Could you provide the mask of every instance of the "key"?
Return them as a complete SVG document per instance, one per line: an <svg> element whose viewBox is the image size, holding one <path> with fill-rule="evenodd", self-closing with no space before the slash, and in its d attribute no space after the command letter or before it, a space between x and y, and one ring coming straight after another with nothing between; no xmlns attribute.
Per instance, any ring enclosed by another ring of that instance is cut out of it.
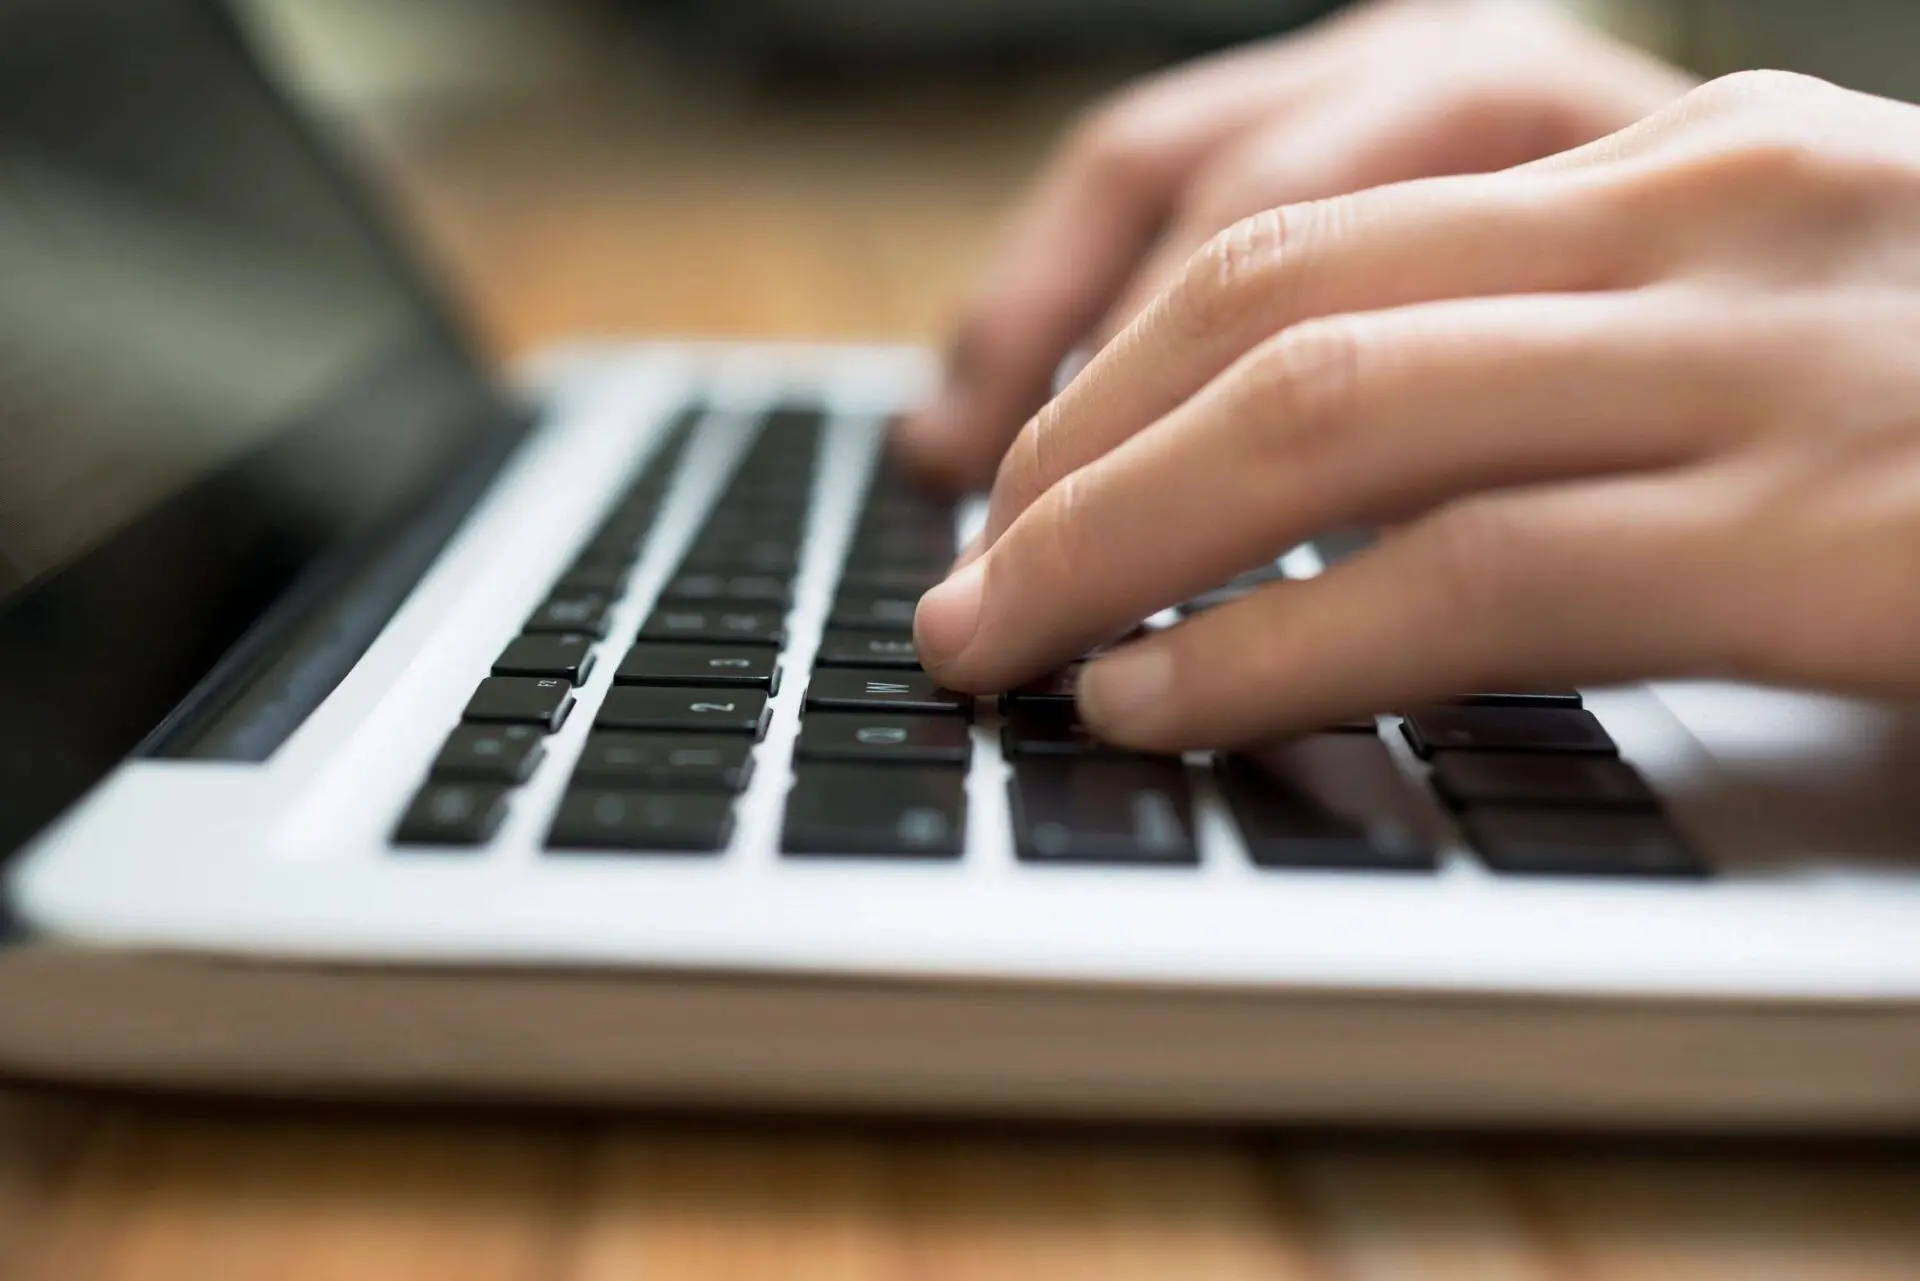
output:
<svg viewBox="0 0 1920 1281"><path fill-rule="evenodd" d="M889 541L854 545L848 552L845 562L849 568L864 571L880 570L893 572L914 571L924 573L944 573L957 555L950 544L897 543Z"/></svg>
<svg viewBox="0 0 1920 1281"><path fill-rule="evenodd" d="M1316 537L1311 541L1326 568L1330 569L1372 548L1378 541L1378 532L1368 529L1349 529L1329 532Z"/></svg>
<svg viewBox="0 0 1920 1281"><path fill-rule="evenodd" d="M1062 670L1037 679L1002 695L999 703L1002 714L1008 714L1021 705L1071 708L1075 704L1077 684L1084 663L1075 663Z"/></svg>
<svg viewBox="0 0 1920 1281"><path fill-rule="evenodd" d="M1098 740L1080 721L1072 704L1055 701L1050 703L1019 702L1012 706L1002 730L1003 750L1008 757L1044 756L1086 756L1126 757L1140 754Z"/></svg>
<svg viewBox="0 0 1920 1281"><path fill-rule="evenodd" d="M822 667L858 667L921 670L916 649L911 636L898 636L829 630L824 636L815 660L816 665Z"/></svg>
<svg viewBox="0 0 1920 1281"><path fill-rule="evenodd" d="M1431 781L1440 795L1454 807L1480 806L1622 808L1657 808L1658 800L1637 771L1617 758L1596 756L1442 752L1435 758Z"/></svg>
<svg viewBox="0 0 1920 1281"><path fill-rule="evenodd" d="M1499 873L1525 874L1697 878L1709 875L1709 868L1662 816L1655 812L1487 809L1469 811L1463 822L1466 833L1488 866Z"/></svg>
<svg viewBox="0 0 1920 1281"><path fill-rule="evenodd" d="M611 608L609 598L598 593L580 593L569 595L554 595L541 605L523 627L523 631L530 633L583 633L596 638L604 637L608 632Z"/></svg>
<svg viewBox="0 0 1920 1281"><path fill-rule="evenodd" d="M573 776L576 784L590 783L602 786L642 790L714 790L736 792L745 789L753 772L752 741L742 736L706 734L671 735L596 731L590 734Z"/></svg>
<svg viewBox="0 0 1920 1281"><path fill-rule="evenodd" d="M732 797L715 793L630 791L590 787L567 792L547 836L548 850L621 850L667 852L714 852L724 847L732 834Z"/></svg>
<svg viewBox="0 0 1920 1281"><path fill-rule="evenodd" d="M782 841L785 852L798 855L870 855L918 858L957 858L964 848L965 824L964 774L963 770L806 763L800 767L788 799Z"/></svg>
<svg viewBox="0 0 1920 1281"><path fill-rule="evenodd" d="M538 676L557 677L577 686L583 683L594 666L593 639L583 634L559 633L523 636L511 641L493 665L492 674L496 676Z"/></svg>
<svg viewBox="0 0 1920 1281"><path fill-rule="evenodd" d="M1305 737L1262 751L1258 757L1222 757L1218 765L1219 782L1254 864L1266 868L1306 868L1340 870L1427 871L1438 866L1433 836L1417 795L1401 774L1385 744L1379 738L1333 733Z"/></svg>
<svg viewBox="0 0 1920 1281"><path fill-rule="evenodd" d="M1456 700L1461 706L1496 706L1543 709L1580 709L1583 705L1582 696L1577 690L1557 690L1493 692L1468 694Z"/></svg>
<svg viewBox="0 0 1920 1281"><path fill-rule="evenodd" d="M629 651L616 671L615 684L654 685L683 685L759 689L771 694L778 692L782 668L776 652L753 646L731 645L688 645L657 643L638 643Z"/></svg>
<svg viewBox="0 0 1920 1281"><path fill-rule="evenodd" d="M798 565L798 549L796 540L756 538L740 539L717 535L703 535L689 550L680 568L685 572L742 572L793 575Z"/></svg>
<svg viewBox="0 0 1920 1281"><path fill-rule="evenodd" d="M428 846L476 846L490 841L508 813L507 789L466 782L429 782L414 798L392 837L397 845Z"/></svg>
<svg viewBox="0 0 1920 1281"><path fill-rule="evenodd" d="M1184 603L1179 609L1183 615L1197 614L1237 600L1269 584L1285 580L1285 574L1273 563L1241 573L1222 585Z"/></svg>
<svg viewBox="0 0 1920 1281"><path fill-rule="evenodd" d="M753 606L787 606L791 600L791 589L785 578L771 575L707 573L682 573L667 584L662 594L662 599L679 602L698 602L737 603Z"/></svg>
<svg viewBox="0 0 1920 1281"><path fill-rule="evenodd" d="M488 677L481 682L463 712L463 719L470 722L495 722L534 725L551 734L559 729L574 705L570 684L564 679L549 677Z"/></svg>
<svg viewBox="0 0 1920 1281"><path fill-rule="evenodd" d="M843 594L835 603L827 624L831 627L852 630L869 630L911 633L918 597L895 597Z"/></svg>
<svg viewBox="0 0 1920 1281"><path fill-rule="evenodd" d="M806 704L808 709L876 710L971 715L972 697L942 688L924 672L900 670L828 667L815 670L809 683Z"/></svg>
<svg viewBox="0 0 1920 1281"><path fill-rule="evenodd" d="M839 586L843 593L882 596L906 596L916 598L942 581L941 573L917 570L879 569L850 569L842 576Z"/></svg>
<svg viewBox="0 0 1920 1281"><path fill-rule="evenodd" d="M631 563L626 562L586 560L574 563L554 586L553 595L568 596L592 594L615 598L624 592L632 571Z"/></svg>
<svg viewBox="0 0 1920 1281"><path fill-rule="evenodd" d="M804 718L795 754L800 759L887 762L965 766L970 756L970 731L964 721L951 716L897 715L874 715L850 712L811 712Z"/></svg>
<svg viewBox="0 0 1920 1281"><path fill-rule="evenodd" d="M1402 721L1402 732L1420 757L1429 758L1437 751L1496 751L1616 754L1615 744L1596 718L1585 710L1532 710L1498 707L1490 708L1453 706L1427 709L1408 714Z"/></svg>
<svg viewBox="0 0 1920 1281"><path fill-rule="evenodd" d="M758 691L741 689L617 686L610 690L595 723L596 729L723 732L749 735L757 740L764 731L767 718L766 695Z"/></svg>
<svg viewBox="0 0 1920 1281"><path fill-rule="evenodd" d="M486 782L513 787L529 778L546 754L541 729L527 725L509 724L505 725L461 725L450 734L431 767L430 774L435 781Z"/></svg>
<svg viewBox="0 0 1920 1281"><path fill-rule="evenodd" d="M641 640L716 642L779 647L785 644L784 616L779 611L702 608L690 608L668 605L656 610L648 619L640 633Z"/></svg>
<svg viewBox="0 0 1920 1281"><path fill-rule="evenodd" d="M1071 862L1135 865L1192 865L1198 862L1190 791L1182 763L1172 759L1105 760L1028 758L1016 762L1010 789L1018 854L1023 861L1046 863Z"/></svg>

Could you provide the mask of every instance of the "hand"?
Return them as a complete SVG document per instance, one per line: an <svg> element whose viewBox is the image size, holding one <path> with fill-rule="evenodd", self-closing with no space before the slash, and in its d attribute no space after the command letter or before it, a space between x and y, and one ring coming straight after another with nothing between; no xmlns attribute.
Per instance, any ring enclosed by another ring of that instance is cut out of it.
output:
<svg viewBox="0 0 1920 1281"><path fill-rule="evenodd" d="M1920 109L1778 73L1751 73L1710 83L1644 123L1580 150L1498 174L1426 180L1258 215L1209 242L1174 284L1021 433L999 473L981 554L921 601L916 632L929 671L960 690L1000 690L1057 665L1125 626L1331 527L1394 525L1380 546L1309 582L1277 584L1090 664L1079 687L1083 716L1105 737L1142 748L1235 745L1474 690L1706 674L1887 695L1920 695Z"/></svg>
<svg viewBox="0 0 1920 1281"><path fill-rule="evenodd" d="M983 484L1021 424L1048 398L1054 372L1071 349L1102 345L1163 287L1208 236L1257 211L1420 177L1501 169L1585 143L1641 119L1691 87L1684 75L1590 31L1535 0L1382 0L1293 38L1252 47L1148 81L1095 111L1077 128L1021 212L954 339L943 391L929 408L902 424L903 457L938 481L960 486Z"/></svg>

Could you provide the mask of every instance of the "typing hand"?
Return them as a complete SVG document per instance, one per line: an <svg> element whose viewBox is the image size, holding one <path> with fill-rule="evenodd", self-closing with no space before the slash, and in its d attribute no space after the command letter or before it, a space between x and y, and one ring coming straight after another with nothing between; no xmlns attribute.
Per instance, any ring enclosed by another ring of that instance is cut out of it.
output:
<svg viewBox="0 0 1920 1281"><path fill-rule="evenodd" d="M1090 114L1072 135L1020 213L956 335L943 390L932 406L902 426L902 455L932 477L960 486L984 484L1022 423L1047 399L1054 371L1071 349L1102 344L1162 288L1210 235L1259 210L1415 178L1500 169L1582 144L1625 126L1673 100L1690 86L1680 74L1608 41L1538 3L1503 0L1387 0L1290 38L1209 60L1140 85Z"/></svg>
<svg viewBox="0 0 1920 1281"><path fill-rule="evenodd" d="M1313 581L1275 584L1089 665L1078 688L1085 719L1110 740L1149 748L1237 744L1476 689L1708 673L1878 694L1920 695L1920 109L1777 73L1749 73L1708 84L1640 124L1582 149L1497 174L1425 180L1257 215L1219 236L1017 439L999 472L981 553L920 602L916 632L927 669L959 690L995 691L1051 668L1125 626L1331 527L1392 525L1382 544Z"/></svg>

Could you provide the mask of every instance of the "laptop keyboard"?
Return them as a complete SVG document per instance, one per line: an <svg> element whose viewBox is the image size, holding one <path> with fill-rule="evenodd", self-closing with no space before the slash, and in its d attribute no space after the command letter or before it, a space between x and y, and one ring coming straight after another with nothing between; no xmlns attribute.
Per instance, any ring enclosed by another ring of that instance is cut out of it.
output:
<svg viewBox="0 0 1920 1281"><path fill-rule="evenodd" d="M915 605L955 558L955 506L917 491L882 467L869 484L809 672L788 672L788 618L812 512L825 415L798 404L769 411L634 637L609 636L616 606L648 544L703 410L690 406L478 685L393 834L400 848L479 851L494 838L523 784L545 765L549 740L576 712L576 690L603 661L617 665L545 834L548 853L710 856L729 846L738 798L761 769L791 776L779 844L788 858L958 860L965 854L976 707L995 718L1009 778L1011 845L1023 865L1197 867L1196 786L1208 775L1255 868L1429 874L1442 865L1432 812L1382 736L1397 733L1427 769L1433 792L1485 867L1502 874L1698 877L1708 870L1575 691L1484 693L1398 717L1350 721L1250 757L1148 757L1100 743L1076 720L1071 668L985 704L940 687L919 668L910 635ZM799 697L803 713L791 760L770 761L764 740L774 699ZM1289 577L1278 563L1247 572L1179 607L1187 617ZM1367 550L1369 535L1331 534L1317 556L1327 566Z"/></svg>

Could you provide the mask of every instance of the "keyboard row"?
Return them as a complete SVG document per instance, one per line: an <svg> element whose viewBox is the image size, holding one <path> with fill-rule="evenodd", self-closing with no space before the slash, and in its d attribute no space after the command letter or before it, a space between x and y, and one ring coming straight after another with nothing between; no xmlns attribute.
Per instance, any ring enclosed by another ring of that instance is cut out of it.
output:
<svg viewBox="0 0 1920 1281"><path fill-rule="evenodd" d="M796 409L772 414L620 663L548 833L552 851L711 853L730 841L734 800L752 781L757 745L783 686L787 612L810 504L820 416ZM942 577L955 552L953 507L917 492L883 470L866 496L805 690L781 845L792 856L958 857L964 848L974 700L939 688L919 667L909 631L918 595ZM1486 694L1404 716L1399 727L1485 864L1500 872L1696 876L1706 870L1575 692ZM500 823L509 791L538 765L543 740L569 715L573 686L586 679L615 601L669 480L644 480L622 502L478 690L395 837L400 845L483 846ZM1095 740L1073 715L1073 669L1002 697L1000 743L1011 768L1012 841L1023 862L1178 866L1198 864L1192 764L1126 752ZM1248 757L1219 757L1211 773L1257 866L1417 872L1436 868L1439 840L1424 806L1369 717ZM1285 576L1266 565L1184 605L1183 616L1221 606ZM1328 564L1365 551L1367 540L1355 536L1322 551Z"/></svg>

